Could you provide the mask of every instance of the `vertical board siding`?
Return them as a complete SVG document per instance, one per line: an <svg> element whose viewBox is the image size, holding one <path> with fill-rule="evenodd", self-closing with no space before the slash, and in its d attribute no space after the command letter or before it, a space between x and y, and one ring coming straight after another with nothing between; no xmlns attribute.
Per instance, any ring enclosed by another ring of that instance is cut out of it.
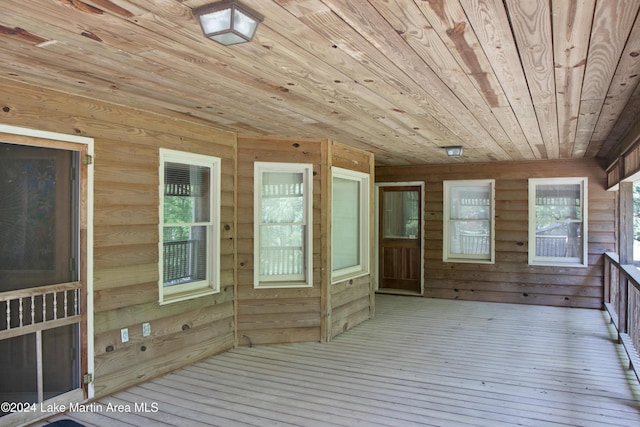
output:
<svg viewBox="0 0 640 427"><path fill-rule="evenodd" d="M0 118L3 123L49 131L93 137L95 141L94 178L94 297L95 390L97 398L184 366L195 361L232 348L235 343L233 319L235 230L234 186L235 182L235 135L191 122L172 119L162 116L56 92L37 89L0 78L0 90L5 108ZM158 188L159 148L166 148L222 157L221 210L221 293L163 306L158 305ZM120 328L129 328L129 343L120 343ZM151 335L143 338L141 325L145 322L151 323Z"/></svg>
<svg viewBox="0 0 640 427"><path fill-rule="evenodd" d="M603 252L615 249L615 193L606 191L606 173L594 160L560 160L554 161L407 167L376 167L376 182L425 181L425 221L424 244L425 262L424 297L592 308L601 308L603 299ZM528 178L579 177L588 176L588 268L528 266ZM496 179L495 230L496 262L492 265L468 263L442 262L443 234L443 180L484 179Z"/></svg>
<svg viewBox="0 0 640 427"><path fill-rule="evenodd" d="M373 290L373 257L374 249L371 243L369 250L370 258L369 267L370 273L364 276L359 277L332 284L330 283L330 294L328 306L330 323L329 339L356 326L372 317L374 311ZM374 160L371 154L339 143L333 142L330 147L330 165L342 168L370 174L370 230L374 220L372 207L374 203L372 190L374 183L373 169L374 165ZM330 265L331 252L329 244L328 256ZM328 194L329 202L331 202L331 194ZM371 242L373 242L373 234L371 234ZM332 214L330 208L328 214ZM330 234L326 237L330 240Z"/></svg>
<svg viewBox="0 0 640 427"><path fill-rule="evenodd" d="M302 140L238 138L238 285L238 345L247 345L315 341L320 341L321 315L321 220L322 216L321 207L321 140ZM313 164L313 286L309 288L292 288L254 289L254 248L253 244L254 216L254 162L281 162Z"/></svg>

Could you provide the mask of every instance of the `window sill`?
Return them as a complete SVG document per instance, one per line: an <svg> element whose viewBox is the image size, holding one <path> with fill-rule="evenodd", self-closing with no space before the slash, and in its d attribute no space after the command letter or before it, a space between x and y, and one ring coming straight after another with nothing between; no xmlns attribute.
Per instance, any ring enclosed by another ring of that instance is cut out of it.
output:
<svg viewBox="0 0 640 427"><path fill-rule="evenodd" d="M588 267L588 265L583 263L571 262L566 263L558 262L554 262L543 261L539 262L529 262L529 264L528 265L533 267L537 266L546 267L567 267L584 268Z"/></svg>
<svg viewBox="0 0 640 427"><path fill-rule="evenodd" d="M294 282L281 282L276 281L272 282L262 282L255 284L254 282L254 289L272 289L293 288L311 288L312 284L300 281Z"/></svg>
<svg viewBox="0 0 640 427"><path fill-rule="evenodd" d="M443 260L444 263L463 263L484 264L495 264L495 260L483 259L458 258L448 258Z"/></svg>
<svg viewBox="0 0 640 427"><path fill-rule="evenodd" d="M184 292L167 295L163 295L162 299L159 302L160 305L164 305L188 300L211 295L219 293L220 291L214 289L209 288L205 289L202 289Z"/></svg>

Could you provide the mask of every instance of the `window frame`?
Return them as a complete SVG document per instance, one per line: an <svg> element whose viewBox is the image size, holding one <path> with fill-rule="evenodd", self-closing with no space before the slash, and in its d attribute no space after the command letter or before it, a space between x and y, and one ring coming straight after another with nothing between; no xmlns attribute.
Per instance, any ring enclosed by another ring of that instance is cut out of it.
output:
<svg viewBox="0 0 640 427"><path fill-rule="evenodd" d="M443 180L443 262L473 263L482 264L495 264L495 179L478 179L476 180ZM489 231L490 235L488 240L489 246L489 253L486 255L452 253L450 246L451 221L455 220L451 218L450 205L450 198L452 193L452 189L457 187L478 186L483 186L488 185L490 197L489 202Z"/></svg>
<svg viewBox="0 0 640 427"><path fill-rule="evenodd" d="M370 175L362 172L336 167L331 167L331 173L332 185L331 202L332 210L331 214L332 234L331 236L332 284L366 275L370 273L370 219L371 215L370 210ZM335 200L334 193L334 179L337 178L358 182L360 195L358 203L359 205L359 246L358 263L354 265L336 270L333 269L333 257L334 243L333 232Z"/></svg>
<svg viewBox="0 0 640 427"><path fill-rule="evenodd" d="M221 190L220 186L221 178L221 158L212 156L160 148L159 183L159 277L158 281L159 293L159 304L171 303L213 294L220 292L220 232ZM209 208L210 216L209 221L175 224L198 224L206 227L207 241L206 274L204 280L189 283L173 285L168 287L164 287L164 228L172 225L164 224L165 163L178 163L206 167L210 167L209 184Z"/></svg>
<svg viewBox="0 0 640 427"><path fill-rule="evenodd" d="M284 288L307 288L313 286L313 164L305 163L259 162L254 162L254 289ZM304 228L303 237L303 273L294 278L289 275L275 275L268 277L263 277L260 272L261 259L260 240L260 228L262 224L263 174L268 172L283 173L301 173L303 177L303 204L303 224Z"/></svg>
<svg viewBox="0 0 640 427"><path fill-rule="evenodd" d="M528 249L528 264L534 266L578 267L588 267L588 177L561 177L559 178L529 178L528 183L528 215L529 225L528 236L529 240ZM582 238L581 259L561 257L544 257L536 255L537 244L536 233L536 191L537 185L548 185L551 184L580 184L580 192L582 215Z"/></svg>

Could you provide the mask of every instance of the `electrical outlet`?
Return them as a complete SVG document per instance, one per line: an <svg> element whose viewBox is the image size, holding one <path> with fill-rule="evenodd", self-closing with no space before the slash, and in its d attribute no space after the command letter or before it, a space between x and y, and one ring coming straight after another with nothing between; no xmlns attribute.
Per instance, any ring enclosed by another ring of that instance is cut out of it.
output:
<svg viewBox="0 0 640 427"><path fill-rule="evenodd" d="M125 343L129 341L129 337L128 328L122 328L121 331L121 339L122 343Z"/></svg>
<svg viewBox="0 0 640 427"><path fill-rule="evenodd" d="M150 323L146 322L142 324L142 331L143 337L148 337L151 333L151 328Z"/></svg>

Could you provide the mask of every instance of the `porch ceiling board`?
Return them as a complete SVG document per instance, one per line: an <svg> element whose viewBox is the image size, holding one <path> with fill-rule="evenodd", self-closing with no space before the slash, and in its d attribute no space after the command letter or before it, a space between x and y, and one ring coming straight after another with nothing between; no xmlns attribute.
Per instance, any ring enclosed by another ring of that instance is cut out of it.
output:
<svg viewBox="0 0 640 427"><path fill-rule="evenodd" d="M157 404L159 411L133 414L75 413L66 416L91 425L119 422L140 425L263 425L348 426L358 425L527 426L637 426L640 421L640 386L632 372L626 369L620 345L615 344L615 334L601 311L595 310L444 300L377 295L376 318L336 337L329 344L309 343L238 348L98 401L105 409L108 402L126 405Z"/></svg>
<svg viewBox="0 0 640 427"><path fill-rule="evenodd" d="M608 164L622 150L621 144L637 140L634 124L640 114L638 98L640 39L637 1L598 1L398 0L387 1L281 0L244 0L265 16L253 42L226 48L204 38L191 10L210 0L5 0L0 18L0 78L172 116L236 132L241 136L328 138L375 153L377 165L397 165L595 157ZM441 146L464 145L464 157L448 159Z"/></svg>

